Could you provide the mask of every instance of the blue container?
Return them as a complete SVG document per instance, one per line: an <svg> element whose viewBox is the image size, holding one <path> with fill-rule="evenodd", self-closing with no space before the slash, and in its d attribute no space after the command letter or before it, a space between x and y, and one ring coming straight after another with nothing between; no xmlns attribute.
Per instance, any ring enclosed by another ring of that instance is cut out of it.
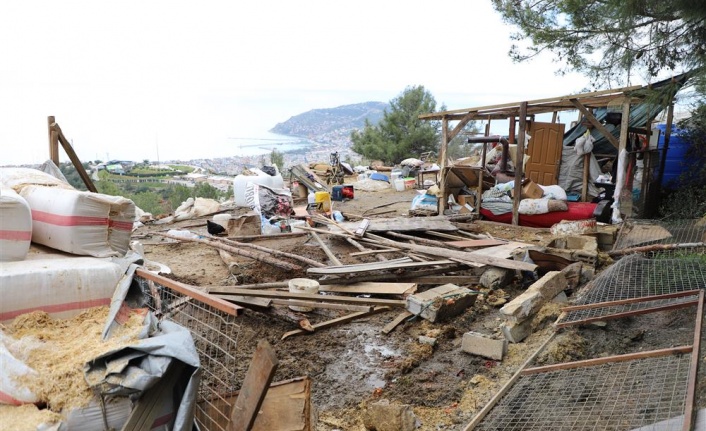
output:
<svg viewBox="0 0 706 431"><path fill-rule="evenodd" d="M673 125L672 126L669 143L665 160L665 167L662 180L662 187L671 182L677 182L685 168L683 163L686 159L686 152L692 143L686 141L680 135L680 130ZM664 146L664 134L666 130L666 124L659 124L656 126L660 131L660 135L658 141L658 146L660 157L662 157L662 153Z"/></svg>
<svg viewBox="0 0 706 431"><path fill-rule="evenodd" d="M334 201L343 201L344 199L343 192L344 186L340 185L339 185L332 187L332 191L331 198Z"/></svg>

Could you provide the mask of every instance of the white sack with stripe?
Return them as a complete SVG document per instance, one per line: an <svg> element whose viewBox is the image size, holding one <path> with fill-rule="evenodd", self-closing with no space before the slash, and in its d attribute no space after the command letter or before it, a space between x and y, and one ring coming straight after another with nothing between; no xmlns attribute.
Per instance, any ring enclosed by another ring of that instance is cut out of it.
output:
<svg viewBox="0 0 706 431"><path fill-rule="evenodd" d="M11 261L19 261L24 260L30 247L32 231L32 224L30 207L24 198L17 194L14 190L0 186L0 261L4 262Z"/></svg>
<svg viewBox="0 0 706 431"><path fill-rule="evenodd" d="M99 257L124 256L128 250L130 236L135 215L135 205L131 200L121 197L54 187L26 185L21 188L20 194L28 203L32 212L32 241L59 250L74 254Z"/></svg>

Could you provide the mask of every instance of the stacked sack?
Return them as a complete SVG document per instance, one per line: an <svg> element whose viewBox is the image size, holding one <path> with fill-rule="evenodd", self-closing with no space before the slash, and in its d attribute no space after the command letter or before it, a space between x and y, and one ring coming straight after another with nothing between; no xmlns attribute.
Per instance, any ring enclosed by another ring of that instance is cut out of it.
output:
<svg viewBox="0 0 706 431"><path fill-rule="evenodd" d="M26 238L26 231L31 230L31 241L59 250L74 254L99 257L123 256L127 253L135 212L135 204L130 200L122 197L79 191L57 178L38 170L26 168L1 168L0 173L0 183L5 188L10 189L23 200L30 209L31 219L27 223L26 214L21 216L25 221L20 224L20 203L14 204L17 221L12 224L25 229L25 234L4 234L9 238ZM13 245L6 259L4 247L2 260L23 260L30 245L26 240ZM2 206L2 231L6 231L6 214L13 214L8 207ZM11 194L3 192L9 202ZM23 254L19 251L26 245Z"/></svg>

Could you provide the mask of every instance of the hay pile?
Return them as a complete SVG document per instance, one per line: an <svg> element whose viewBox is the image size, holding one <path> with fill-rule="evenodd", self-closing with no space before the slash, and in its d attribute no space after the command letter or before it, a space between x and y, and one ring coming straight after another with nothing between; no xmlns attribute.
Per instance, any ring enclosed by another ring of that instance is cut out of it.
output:
<svg viewBox="0 0 706 431"><path fill-rule="evenodd" d="M84 379L84 364L97 357L112 350L119 349L136 341L147 310L134 310L125 324L115 329L109 340L101 341L101 333L109 312L108 307L95 307L85 310L72 318L61 320L51 318L47 313L38 311L19 316L4 331L23 345L21 359L30 367L38 372L38 376L24 376L18 381L38 396L40 403L46 403L48 410L58 413L63 410L87 406L94 395Z"/></svg>

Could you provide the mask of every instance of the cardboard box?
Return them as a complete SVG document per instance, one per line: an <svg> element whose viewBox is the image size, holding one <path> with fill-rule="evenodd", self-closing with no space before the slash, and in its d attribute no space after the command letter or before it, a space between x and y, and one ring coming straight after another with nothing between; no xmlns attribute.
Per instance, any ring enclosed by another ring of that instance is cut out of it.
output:
<svg viewBox="0 0 706 431"><path fill-rule="evenodd" d="M471 195L458 195L457 203L461 205L461 206L470 205L471 207L475 206L475 196Z"/></svg>
<svg viewBox="0 0 706 431"><path fill-rule="evenodd" d="M525 179L522 184L521 199L538 199L542 198L544 192L542 188L531 180ZM512 189L511 193L514 198L514 189Z"/></svg>

